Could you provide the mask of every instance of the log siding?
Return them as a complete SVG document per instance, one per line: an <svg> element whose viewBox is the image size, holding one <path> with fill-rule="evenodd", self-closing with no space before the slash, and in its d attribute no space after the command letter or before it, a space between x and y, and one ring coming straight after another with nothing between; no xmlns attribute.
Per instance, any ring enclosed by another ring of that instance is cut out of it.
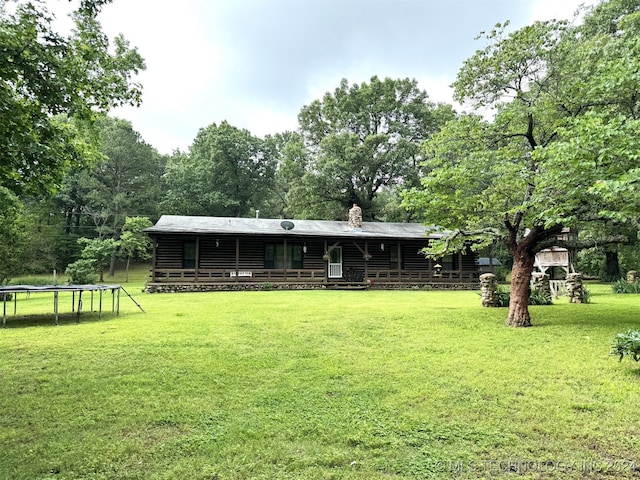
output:
<svg viewBox="0 0 640 480"><path fill-rule="evenodd" d="M455 254L454 268L437 275L433 267L434 262L426 258L421 252L428 244L428 240L365 241L356 239L325 238L293 239L286 237L264 238L243 236L154 235L154 260L150 284L214 284L218 285L280 283L323 285L358 284L380 287L395 284L401 285L476 284L479 275L475 255L470 252ZM301 268L265 268L265 244L285 243L301 245L304 250ZM323 258L328 249L336 244L342 247L343 265L343 279L327 279L327 261ZM184 243L196 241L196 268L183 268ZM369 254L370 258L365 258L365 253Z"/></svg>

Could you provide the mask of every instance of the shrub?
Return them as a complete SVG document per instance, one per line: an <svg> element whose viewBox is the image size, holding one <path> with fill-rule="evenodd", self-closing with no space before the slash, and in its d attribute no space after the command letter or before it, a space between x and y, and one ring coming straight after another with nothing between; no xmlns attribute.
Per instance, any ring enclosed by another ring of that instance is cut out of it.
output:
<svg viewBox="0 0 640 480"><path fill-rule="evenodd" d="M272 290L274 286L273 283L269 282L264 282L262 285L262 289L268 291Z"/></svg>
<svg viewBox="0 0 640 480"><path fill-rule="evenodd" d="M94 263L92 260L84 259L80 259L68 265L65 272L69 277L69 284L94 284L98 278L98 274L96 273Z"/></svg>
<svg viewBox="0 0 640 480"><path fill-rule="evenodd" d="M536 291L532 291L530 295L528 305L552 305L552 298L546 296L540 292Z"/></svg>
<svg viewBox="0 0 640 480"><path fill-rule="evenodd" d="M614 293L623 294L636 294L640 293L640 282L629 283L624 279L620 279L612 284L612 289Z"/></svg>
<svg viewBox="0 0 640 480"><path fill-rule="evenodd" d="M508 307L510 303L510 293L509 289L505 287L499 286L496 298L497 302L497 307ZM542 294L536 291L532 291L530 295L528 305L552 305L552 299L548 298Z"/></svg>
<svg viewBox="0 0 640 480"><path fill-rule="evenodd" d="M619 356L619 361L622 361L625 355L630 357L636 361L640 361L640 331L634 331L630 330L625 333L616 334L610 355L615 356Z"/></svg>
<svg viewBox="0 0 640 480"><path fill-rule="evenodd" d="M496 298L496 302L498 307L508 307L510 303L510 290L504 287L500 286L499 285Z"/></svg>

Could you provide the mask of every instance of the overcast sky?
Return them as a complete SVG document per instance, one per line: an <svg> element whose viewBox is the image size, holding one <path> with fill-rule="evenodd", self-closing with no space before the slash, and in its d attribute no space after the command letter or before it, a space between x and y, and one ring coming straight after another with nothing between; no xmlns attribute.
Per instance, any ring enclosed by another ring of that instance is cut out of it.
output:
<svg viewBox="0 0 640 480"><path fill-rule="evenodd" d="M147 69L137 79L144 85L143 104L139 109L123 108L113 111L112 115L128 119L145 140L163 153L188 149L200 128L225 120L258 136L297 129L297 115L303 106L335 89L343 77L353 84L367 81L372 77L415 78L433 101L451 102L450 85L462 63L484 44L475 38L480 32L508 19L514 29L538 20L553 18L571 18L579 3L594 4L593 0L152 0L115 0L105 7L100 17L105 32L112 37L121 32L146 60ZM61 9L68 3L60 0L49 0L51 10Z"/></svg>

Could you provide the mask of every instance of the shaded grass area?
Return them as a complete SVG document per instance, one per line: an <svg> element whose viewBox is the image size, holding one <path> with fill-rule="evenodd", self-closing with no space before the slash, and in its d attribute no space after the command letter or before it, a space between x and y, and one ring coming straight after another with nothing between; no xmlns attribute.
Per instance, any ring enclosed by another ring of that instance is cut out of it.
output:
<svg viewBox="0 0 640 480"><path fill-rule="evenodd" d="M146 282L150 274L150 264L146 263L132 263L127 274L126 265L117 262L113 276L107 270L103 275L104 284L137 284ZM70 278L63 272L56 272L55 277L53 273L26 275L11 278L8 282L9 285L40 285L67 284Z"/></svg>
<svg viewBox="0 0 640 480"><path fill-rule="evenodd" d="M640 392L640 370L635 363L619 362L607 354L615 333L639 327L640 305L635 297L610 295L608 286L593 286L590 305L570 305L561 299L553 306L532 307L533 329L505 328L506 309L483 309L475 292L378 291L238 292L164 295L134 294L148 313L144 315L122 300L123 314L98 321L96 315L83 316L78 326L70 320L55 328L44 318L10 319L9 328L0 331L0 478L113 479L199 479L546 478L640 478L640 426L637 421Z"/></svg>

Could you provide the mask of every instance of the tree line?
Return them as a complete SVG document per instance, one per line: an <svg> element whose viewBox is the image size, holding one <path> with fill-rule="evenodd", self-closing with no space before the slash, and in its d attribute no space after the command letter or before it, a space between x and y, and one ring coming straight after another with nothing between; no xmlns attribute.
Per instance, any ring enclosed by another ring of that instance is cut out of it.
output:
<svg viewBox="0 0 640 480"><path fill-rule="evenodd" d="M507 22L479 35L488 45L463 63L454 83L455 98L470 111L456 112L451 105L433 103L413 79L372 78L367 82L350 84L346 78L335 89L300 109L298 130L259 138L224 121L201 128L188 150L162 156L144 141L129 122L106 116L112 106L140 102L140 86L130 79L145 65L141 56L120 36L111 44L101 31L97 16L105 0L82 0L74 15L76 30L66 38L53 33L47 9L38 2L21 2L12 13L0 2L0 72L2 76L0 136L6 146L0 154L0 280L19 272L64 267L81 256L80 237L119 240L128 218L143 217L153 221L161 214L252 216L295 218L343 220L351 203L359 203L367 221L417 221L446 228L450 233L424 253L437 258L448 251L470 246L504 251L513 263L512 298L508 324L521 327L530 323L526 302L535 253L555 243L563 227L578 230L578 240L570 247L582 250L584 264L595 270L606 266L610 275L619 275L619 260L633 266L635 247L622 251L620 245L634 245L638 238L640 151L640 0L609 0L592 7L582 7L583 22L544 21L510 32ZM607 259L596 268L597 254ZM492 117L476 113L488 107Z"/></svg>

